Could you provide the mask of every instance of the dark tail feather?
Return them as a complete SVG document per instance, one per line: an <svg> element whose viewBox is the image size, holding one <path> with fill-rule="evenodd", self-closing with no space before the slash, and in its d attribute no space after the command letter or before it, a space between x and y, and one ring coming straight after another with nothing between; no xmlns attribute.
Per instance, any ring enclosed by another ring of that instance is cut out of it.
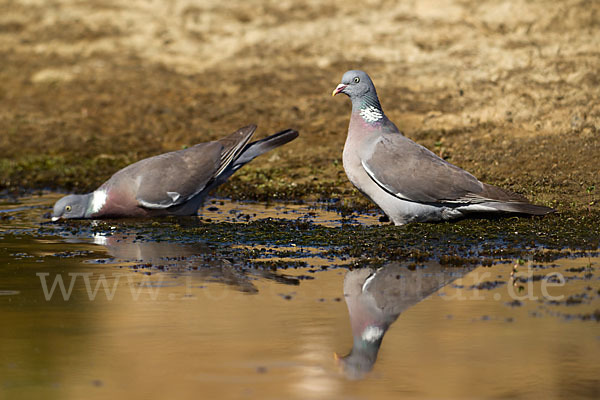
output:
<svg viewBox="0 0 600 400"><path fill-rule="evenodd" d="M506 202L487 202L482 204L496 209L500 211L533 215L544 215L555 212L556 210L552 208L544 206L536 205L528 203Z"/></svg>
<svg viewBox="0 0 600 400"><path fill-rule="evenodd" d="M288 129L274 134L268 137L248 144L238 159L233 163L240 166L250 161L256 157L285 144L295 139L299 135L298 132L292 129Z"/></svg>
<svg viewBox="0 0 600 400"><path fill-rule="evenodd" d="M557 211L549 207L536 205L529 203L528 199L521 195L502 188L484 183L482 192L477 194L477 196L486 200L485 202L480 203L480 205L493 208L499 211L535 215L544 215Z"/></svg>

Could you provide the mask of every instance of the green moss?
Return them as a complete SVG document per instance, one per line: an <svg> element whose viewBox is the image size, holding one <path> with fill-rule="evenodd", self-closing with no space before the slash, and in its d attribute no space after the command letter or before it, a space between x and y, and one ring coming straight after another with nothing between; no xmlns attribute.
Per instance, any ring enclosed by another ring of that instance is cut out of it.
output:
<svg viewBox="0 0 600 400"><path fill-rule="evenodd" d="M320 257L333 265L376 266L392 261L408 262L417 265L432 260L451 266L480 265L489 266L501 260L519 260L539 262L550 262L559 258L595 253L600 247L600 236L597 228L600 224L600 213L571 212L564 215L553 214L545 217L465 220L454 223L424 224L412 224L401 227L389 225L370 226L344 224L336 229L306 221L273 219L253 220L247 223L212 222L208 223L192 218L165 218L158 221L135 220L103 221L91 227L87 221L71 221L59 226L41 226L39 234L46 235L68 230L77 235L85 235L88 230L109 235L117 233L135 235L136 240L153 241L171 241L179 243L206 243L211 249L211 257L230 257L245 263L278 268L304 262L307 257Z"/></svg>

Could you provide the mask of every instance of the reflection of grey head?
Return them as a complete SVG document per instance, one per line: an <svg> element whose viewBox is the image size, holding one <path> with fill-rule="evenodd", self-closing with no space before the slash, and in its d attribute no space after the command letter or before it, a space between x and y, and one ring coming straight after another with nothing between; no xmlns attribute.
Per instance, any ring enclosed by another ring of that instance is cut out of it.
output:
<svg viewBox="0 0 600 400"><path fill-rule="evenodd" d="M357 349L356 344L348 355L338 358L338 362L342 367L344 373L348 379L355 380L362 379L367 373L371 371L376 360L381 341L380 339L378 344L374 346L370 350L362 349Z"/></svg>
<svg viewBox="0 0 600 400"><path fill-rule="evenodd" d="M379 269L365 268L348 271L344 280L344 293L351 323L353 336L353 347L349 354L338 359L348 379L360 379L373 368L385 333L403 311L418 303L444 286L467 273L470 269L450 268L444 268L437 264L431 264L423 268L411 270L399 263L391 263Z"/></svg>
<svg viewBox="0 0 600 400"><path fill-rule="evenodd" d="M62 198L55 203L52 214L52 220L55 221L61 218L69 219L84 218L88 207L90 196L91 195L88 194L84 195L69 195Z"/></svg>

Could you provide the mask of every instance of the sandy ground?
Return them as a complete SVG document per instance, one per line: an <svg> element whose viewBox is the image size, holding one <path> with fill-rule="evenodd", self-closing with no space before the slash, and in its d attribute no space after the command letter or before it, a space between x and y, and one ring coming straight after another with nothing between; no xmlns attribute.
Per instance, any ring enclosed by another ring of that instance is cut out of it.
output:
<svg viewBox="0 0 600 400"><path fill-rule="evenodd" d="M53 187L76 191L91 190L119 168L140 158L220 136L250 122L259 124L258 137L290 126L300 130L301 137L291 144L246 166L220 193L237 198L293 198L345 196L351 201L364 202L346 180L340 160L350 111L349 99L329 96L346 69L365 69L376 83L385 112L409 136L482 179L522 193L540 203L567 208L595 208L599 181L600 129L600 2L593 0L553 0L475 1L460 0L380 1L223 1L157 0L104 1L77 0L0 0L0 189Z"/></svg>

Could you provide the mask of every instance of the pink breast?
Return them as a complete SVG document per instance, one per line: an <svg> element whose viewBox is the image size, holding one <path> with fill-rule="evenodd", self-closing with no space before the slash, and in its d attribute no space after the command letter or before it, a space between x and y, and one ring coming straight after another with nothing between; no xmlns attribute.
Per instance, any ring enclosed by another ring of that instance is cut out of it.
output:
<svg viewBox="0 0 600 400"><path fill-rule="evenodd" d="M94 217L141 217L149 215L149 211L138 206L138 203L131 191L126 189L117 190L116 188L109 188L107 191L107 197L104 206L96 213L91 216Z"/></svg>

